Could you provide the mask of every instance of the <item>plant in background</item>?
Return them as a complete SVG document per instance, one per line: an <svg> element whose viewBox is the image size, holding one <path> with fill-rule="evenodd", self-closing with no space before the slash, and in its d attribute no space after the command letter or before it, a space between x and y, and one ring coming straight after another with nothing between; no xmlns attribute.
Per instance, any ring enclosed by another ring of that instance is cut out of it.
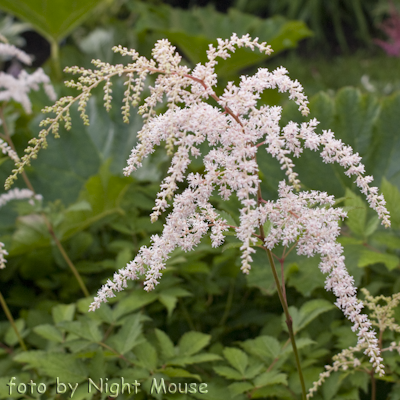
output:
<svg viewBox="0 0 400 400"><path fill-rule="evenodd" d="M388 37L391 40L386 41L379 39L374 39L374 42L378 45L390 56L399 57L400 55L400 14L397 10L392 1L390 11L390 17L386 19L381 23L380 28Z"/></svg>
<svg viewBox="0 0 400 400"><path fill-rule="evenodd" d="M298 254L309 256L321 255L320 270L327 275L325 288L334 293L337 299L336 304L353 324L352 330L357 332L359 346L365 346L364 352L370 359L375 373L382 375L384 371L377 339L367 316L360 313L364 305L357 298L353 279L346 270L341 246L336 240L340 232L339 221L347 215L342 209L333 207L336 201L325 192L301 191L301 183L295 170L294 158L300 157L304 149L319 150L324 163L337 163L346 169L346 176L354 177L357 185L386 227L390 225L384 199L376 187L368 186L374 178L364 175L365 169L358 154L335 138L333 132L325 130L320 134L314 133L319 121L313 119L300 125L290 121L284 128L279 127L282 107L256 106L263 90L277 88L281 92L287 92L304 116L308 114L307 100L299 83L288 78L286 69L282 67L272 72L262 67L253 77L242 76L238 87L230 81L220 97L215 94L217 79L215 68L218 58L226 59L238 47L258 48L262 52L270 55L272 48L246 35L240 38L233 34L229 40L218 39L218 47L210 45L207 54L208 62L196 66L192 71L186 66L180 64L181 58L167 40L159 40L155 46L150 60L127 48L115 47L114 51L133 58L127 65L111 65L98 60L94 60L95 71L76 67L67 68L67 72L81 75L77 81L67 82L67 86L76 88L82 92L76 97L62 97L54 106L45 108L45 112L54 112L56 116L42 121L43 128L38 137L30 141L29 146L6 183L7 189L43 147L47 146L47 136L51 132L57 137L60 123L64 123L67 130L71 128L70 107L76 102L85 125L90 122L85 110L92 90L103 82L105 107L108 111L111 107L113 76L124 76L126 89L122 109L123 120L128 123L131 105L138 106L145 123L138 134L139 144L133 149L124 172L127 176L142 165L142 161L154 151L155 146L164 142L172 159L168 174L162 183L151 218L154 223L170 206L172 210L167 217L161 236L153 234L151 247L142 246L137 256L101 288L90 307L92 311L127 286L127 280L135 280L145 274L144 288L149 292L157 285L171 253L178 247L186 251L193 250L209 230L213 248L224 243L226 231L232 230L241 243L242 272L248 274L251 268L252 255L257 247L263 249L271 266L280 301L285 312L287 325L295 356L304 398L306 393L286 296L283 274L280 282L273 258L281 259L271 251L279 244L290 247L286 254L295 248ZM260 172L257 161L261 157L274 157L280 164L288 179L279 184L277 201L264 199L260 185ZM242 205L239 211L239 227L230 222L215 208L210 199L216 191L225 201L235 194ZM192 159L203 156L204 173L185 173ZM150 94L141 104L141 95L148 76L157 74L154 86L150 87ZM168 111L158 113L158 103L167 103ZM182 188L184 180L188 184Z"/></svg>
<svg viewBox="0 0 400 400"><path fill-rule="evenodd" d="M389 346L383 348L383 335L386 330L396 333L400 333L400 326L396 324L393 316L394 312L400 301L400 292L390 297L380 296L373 297L366 288L361 288L365 298L364 303L371 313L371 319L372 325L378 329L379 335L379 339L378 343L381 353L397 351L400 355L400 342L398 339L393 341L393 336ZM353 369L363 372L371 376L372 387L371 394L372 399L376 399L376 381L374 375L374 370L368 369L368 364L365 359L357 357L357 353L363 352L367 346L366 342L359 342L356 346L344 350L333 357L333 366L327 365L325 372L321 374L319 380L315 382L312 388L310 388L307 398L313 397L313 395L323 383L333 372L342 371L347 371ZM382 301L387 304L381 305Z"/></svg>

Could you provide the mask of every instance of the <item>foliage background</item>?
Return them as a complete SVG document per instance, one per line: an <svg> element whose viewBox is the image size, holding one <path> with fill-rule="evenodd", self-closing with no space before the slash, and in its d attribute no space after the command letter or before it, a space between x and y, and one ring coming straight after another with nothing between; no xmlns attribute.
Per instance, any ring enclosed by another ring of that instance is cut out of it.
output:
<svg viewBox="0 0 400 400"><path fill-rule="evenodd" d="M149 394L151 379L163 377L172 382L207 382L208 394L167 395L162 398L243 399L247 398L298 399L300 388L279 302L264 255L257 253L250 276L240 274L238 242L231 235L222 249L212 249L207 240L193 253L174 252L162 282L152 294L143 292L140 281L95 313L86 313L91 297L85 299L47 229L41 213L45 213L92 295L114 271L125 266L152 234L161 231L162 222L151 224L148 216L169 158L161 151L130 179L120 174L142 123L133 113L130 124L123 124L119 111L124 87L115 83L113 109L107 114L103 109L101 91L89 103L90 126L83 126L75 109L72 130L49 142L49 146L27 172L37 192L44 196L44 204L32 206L16 201L0 209L0 238L10 252L6 269L0 272L1 290L28 350L24 351L4 314L0 323L0 398L68 398L56 392L55 380L81 383L73 399L104 399L112 393L87 393L86 379L139 380L143 387L137 399L160 397ZM189 66L203 61L208 43L219 37L248 33L270 43L276 52L271 59L244 50L218 68L221 85L243 73L250 74L261 65L272 69L283 63L292 78L298 78L310 96L311 116L321 121L320 129L330 129L363 156L369 174L373 174L386 198L392 217L392 228L384 231L350 182L336 166L321 165L318 155L310 154L299 160L298 169L304 187L333 193L350 212L340 240L345 250L347 266L359 287L366 287L374 295L392 295L400 291L400 217L399 128L400 124L399 59L389 57L371 41L390 10L386 2L299 1L287 2L232 1L229 8L221 9L220 2L197 8L194 3L119 1L45 1L2 0L1 33L17 42L24 38L28 53L36 42L51 55L44 65L60 96L72 93L62 85L64 65L90 66L92 57L112 63L123 61L110 50L116 44L131 47L148 56L155 41L166 36L183 53ZM318 260L290 255L285 262L285 282L308 388L337 353L357 342L347 322L333 305L333 296L324 290L324 278L317 268ZM369 367L367 362L358 369L333 374L314 397L318 399L372 399ZM29 139L39 133L40 109L49 103L42 92L32 93L34 113L28 117L16 103L1 106L20 155ZM377 399L400 399L399 354L384 355L388 374L377 382ZM277 163L267 158L260 160L264 197L275 198L277 184L284 176ZM46 382L48 390L44 395L10 396L6 384L14 375L18 382ZM283 124L289 120L302 121L295 109L278 92L265 93L263 103L285 105ZM236 201L222 202L215 197L215 206L235 220ZM3 157L0 176L4 182L13 164ZM383 333L385 344L397 339L394 332ZM31 26L20 25L8 15L15 15ZM395 320L400 322L400 311L395 309ZM39 43L38 32L47 40ZM201 172L199 164L193 170Z"/></svg>

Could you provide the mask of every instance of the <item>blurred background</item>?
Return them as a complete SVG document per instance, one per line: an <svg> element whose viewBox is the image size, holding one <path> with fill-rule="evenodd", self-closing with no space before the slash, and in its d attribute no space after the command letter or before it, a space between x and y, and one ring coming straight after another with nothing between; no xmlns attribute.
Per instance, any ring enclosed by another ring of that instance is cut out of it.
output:
<svg viewBox="0 0 400 400"><path fill-rule="evenodd" d="M0 398L68 398L67 394L56 393L55 378L68 382L105 378L116 383L121 376L141 382L143 390L135 398L162 398L150 394L151 379L156 377L185 382L208 382L210 390L207 395L167 395L166 399L297 399L301 391L280 305L264 254L256 252L251 273L245 277L240 271L240 245L234 236L228 236L225 246L213 250L206 238L195 252L174 251L160 285L151 294L142 291L142 281L130 283L129 288L95 313L87 313L88 306L100 285L133 259L141 245L149 245L151 234L160 233L164 219L152 224L148 220L160 182L165 176L170 159L162 147L130 179L121 175L143 120L132 110L129 124L123 124L120 109L125 87L119 79L114 81L111 112L104 111L102 89L96 90L87 107L91 126L83 126L77 107L71 109L72 131L61 128L59 140L49 136L48 145L26 171L35 191L43 195L43 203L10 202L0 209L0 239L9 253L7 267L0 272L0 286L4 314L0 314ZM0 70L17 78L23 69L30 73L41 66L50 78L59 97L78 93L62 83L73 78L62 70L68 65L92 68L91 59L100 59L111 64L128 62L112 52L112 46L121 44L150 58L155 41L166 37L176 48L189 68L206 61L207 45L221 38L248 33L271 45L274 51L270 57L242 49L217 66L220 94L228 81L238 82L240 74L253 74L260 67L272 70L283 64L292 80L298 79L310 100L311 117L320 120L319 131L329 129L362 156L367 169L385 196L392 220L392 229L383 229L354 184L338 166L321 164L319 155L308 152L295 165L304 189L319 189L334 195L349 213L340 238L348 268L358 286L367 288L372 295L393 296L400 291L400 0L234 0L230 1L48 0L0 0L0 38L34 56L31 68L13 58L0 59ZM283 274L308 389L328 364L332 364L334 355L357 342L349 323L333 305L334 296L324 290L324 277L318 269L319 260L298 256L291 252L285 260ZM400 366L398 353L387 350L390 343L399 341L400 310L394 301L391 328L376 322L387 368L385 378L375 377L366 357L359 354L361 367L333 374L313 398L324 400L400 400ZM38 135L42 108L51 104L42 89L31 92L32 114L26 114L18 102L1 102L1 135L6 128L20 156L30 139ZM260 157L263 198L275 199L279 181L285 178L277 161ZM285 95L271 89L263 94L259 104L283 106L282 123L305 121ZM10 394L6 385L14 375L17 382L42 381L49 387L45 394ZM216 195L212 203L233 226L238 221L238 200L222 202ZM85 391L82 384L73 399L102 399L111 394ZM0 181L4 181L14 166L6 156L1 157ZM55 238L63 245L83 284L74 275ZM201 161L194 160L190 172L203 172ZM24 180L19 178L15 187L25 188ZM380 299L382 307L390 300ZM277 256L285 250L276 248Z"/></svg>

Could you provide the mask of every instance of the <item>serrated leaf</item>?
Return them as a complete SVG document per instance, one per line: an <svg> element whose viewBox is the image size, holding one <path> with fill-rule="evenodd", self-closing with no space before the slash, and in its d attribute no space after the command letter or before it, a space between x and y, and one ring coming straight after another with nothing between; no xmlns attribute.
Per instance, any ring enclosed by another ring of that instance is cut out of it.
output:
<svg viewBox="0 0 400 400"><path fill-rule="evenodd" d="M89 202L85 200L81 200L73 204L66 209L65 212L88 211L92 211L92 208Z"/></svg>
<svg viewBox="0 0 400 400"><path fill-rule="evenodd" d="M385 246L390 249L395 250L400 249L400 238L396 236L391 232L377 232L373 235L372 239L378 243L379 244Z"/></svg>
<svg viewBox="0 0 400 400"><path fill-rule="evenodd" d="M56 324L62 321L72 321L72 320L74 316L76 307L75 304L66 305L62 304L59 304L52 308L52 315L54 323Z"/></svg>
<svg viewBox="0 0 400 400"><path fill-rule="evenodd" d="M244 378L249 380L254 378L256 376L262 371L260 370L265 370L265 365L264 363L254 362L254 359L253 362L249 365L244 374Z"/></svg>
<svg viewBox="0 0 400 400"><path fill-rule="evenodd" d="M346 220L346 224L354 234L364 237L365 231L367 212L366 203L362 200L360 196L355 195L350 189L346 189L346 196L345 205L353 207L355 208L348 212L348 217Z"/></svg>
<svg viewBox="0 0 400 400"><path fill-rule="evenodd" d="M300 319L297 325L293 327L295 333L296 333L303 329L311 322L320 315L336 307L333 304L327 301L322 299L312 300L307 302L301 307L300 312Z"/></svg>
<svg viewBox="0 0 400 400"><path fill-rule="evenodd" d="M112 337L112 343L114 344L114 348L121 354L125 354L133 348L139 343L138 339L142 331L142 326L140 318L140 314L135 314L129 316L124 322L122 327L117 334Z"/></svg>
<svg viewBox="0 0 400 400"><path fill-rule="evenodd" d="M173 314L172 313L176 306L178 299L177 297L163 294L162 292L158 297L159 301L167 308L168 313L168 317L169 317Z"/></svg>
<svg viewBox="0 0 400 400"><path fill-rule="evenodd" d="M297 339L296 340L296 346L298 350L299 350L307 346L314 345L315 345L315 341L314 341L309 338L299 338ZM282 353L286 355L291 353L293 350L292 346L289 346L285 348Z"/></svg>
<svg viewBox="0 0 400 400"><path fill-rule="evenodd" d="M228 387L233 397L251 390L255 387L250 383L248 382L236 382L234 383L229 385Z"/></svg>
<svg viewBox="0 0 400 400"><path fill-rule="evenodd" d="M158 341L159 343L161 353L165 360L169 360L175 356L175 350L174 345L172 341L166 333L158 329L155 329L155 333Z"/></svg>
<svg viewBox="0 0 400 400"><path fill-rule="evenodd" d="M400 125L400 115L398 111L400 106L400 93L396 91L393 95L383 98L381 102L381 111L375 127L373 141L370 151L370 156L366 165L368 173L373 175L376 182L380 182L383 177L398 187L400 186L400 166L398 161L400 158L400 135L398 135L398 128Z"/></svg>
<svg viewBox="0 0 400 400"><path fill-rule="evenodd" d="M201 353L190 356L176 357L167 361L168 365L178 365L182 366L200 363L207 362L218 361L222 359L219 355L210 353Z"/></svg>
<svg viewBox="0 0 400 400"><path fill-rule="evenodd" d="M16 345L19 341L19 339L14 330L12 326L10 325L6 331L4 336L4 340L5 342L8 346L12 346ZM26 335L27 331L25 331L25 320L21 318L15 321L15 325L18 331L20 336L23 337Z"/></svg>
<svg viewBox="0 0 400 400"><path fill-rule="evenodd" d="M63 321L58 324L59 327L68 331L69 332L74 334L80 337L90 341L96 343L100 342L102 338L102 334L99 328L99 322L89 319L83 319L80 321Z"/></svg>
<svg viewBox="0 0 400 400"><path fill-rule="evenodd" d="M400 192L398 188L394 185L390 183L387 179L383 178L381 185L381 190L384 196L386 203L387 208L390 213L390 217L391 223L394 228L400 228Z"/></svg>
<svg viewBox="0 0 400 400"><path fill-rule="evenodd" d="M260 375L253 381L255 386L259 388L262 387L270 385L280 384L287 385L287 378L286 374L280 373L276 371L269 371L265 372Z"/></svg>
<svg viewBox="0 0 400 400"><path fill-rule="evenodd" d="M1 0L0 8L16 16L22 20L30 23L39 32L44 36L58 42L64 38L83 21L88 18L90 14L101 2L94 0L57 0L57 2L50 0L31 0L27 1L21 0Z"/></svg>
<svg viewBox="0 0 400 400"><path fill-rule="evenodd" d="M235 369L232 368L227 366L215 366L213 368L216 373L229 379L240 380L242 380L243 379L243 375Z"/></svg>
<svg viewBox="0 0 400 400"><path fill-rule="evenodd" d="M90 378L94 381L97 381L105 376L106 372L106 367L107 365L105 361L105 357L102 349L100 348L99 348L91 359L88 366L88 370Z"/></svg>
<svg viewBox="0 0 400 400"><path fill-rule="evenodd" d="M239 225L238 224L232 216L232 215L227 212L224 210L216 210L218 214L222 217L222 219L226 220L226 222L230 225L235 226Z"/></svg>
<svg viewBox="0 0 400 400"><path fill-rule="evenodd" d="M89 313L89 318L97 320L110 324L114 324L113 313L111 307L107 304L102 304L102 306L94 312ZM77 303L77 307L79 311L85 315L88 313L89 306L93 302L93 298L86 298L80 299Z"/></svg>
<svg viewBox="0 0 400 400"><path fill-rule="evenodd" d="M134 311L140 308L157 300L158 296L156 293L152 292L148 293L143 290L137 290L129 294L130 295L120 300L114 308L113 311L113 319L117 320L126 314Z"/></svg>
<svg viewBox="0 0 400 400"><path fill-rule="evenodd" d="M243 375L244 375L244 371L246 370L248 363L248 358L247 354L239 349L235 348L231 348L227 347L228 348L224 348L223 352L224 356L228 361L231 365L233 367L237 370Z"/></svg>
<svg viewBox="0 0 400 400"><path fill-rule="evenodd" d="M161 369L157 372L160 372L170 377L175 378L179 377L180 378L193 378L201 382L202 379L199 375L190 373L190 372L180 368L167 367L162 369Z"/></svg>
<svg viewBox="0 0 400 400"><path fill-rule="evenodd" d="M197 353L202 349L208 345L211 339L211 335L203 334L205 333L190 331L192 332L186 332L181 338L178 343L179 353L180 356L190 356Z"/></svg>
<svg viewBox="0 0 400 400"><path fill-rule="evenodd" d="M320 260L316 257L311 258L303 257L297 257L295 262L290 265L290 273L288 277L288 285L295 288L304 296L309 297L315 289L319 288L323 288L325 284L325 277L320 271L318 267ZM287 263L290 263L289 259Z"/></svg>
<svg viewBox="0 0 400 400"><path fill-rule="evenodd" d="M394 269L400 265L400 261L398 257L394 255L385 253L380 253L368 250L363 250L359 259L358 263L358 267L364 267L375 264L379 263L383 263L387 268L390 271Z"/></svg>
<svg viewBox="0 0 400 400"><path fill-rule="evenodd" d="M245 341L241 343L241 346L249 353L258 357L262 359L270 358L275 359L279 355L281 350L281 346L279 342L276 338L270 336L262 335L264 336L259 336L255 339L250 339Z"/></svg>
<svg viewBox="0 0 400 400"><path fill-rule="evenodd" d="M59 343L63 343L63 336L61 332L53 325L47 324L43 324L37 326L33 328L33 331L45 339Z"/></svg>
<svg viewBox="0 0 400 400"><path fill-rule="evenodd" d="M140 363L140 365L150 371L155 371L157 367L158 357L157 358L157 353L154 347L147 341L143 342L133 350L138 359Z"/></svg>
<svg viewBox="0 0 400 400"><path fill-rule="evenodd" d="M87 371L82 360L76 359L73 355L64 353L53 353L41 351L29 351L18 354L14 357L14 361L28 364L32 368L38 368L42 370L51 378L59 378L65 381L74 382L82 382L87 376Z"/></svg>

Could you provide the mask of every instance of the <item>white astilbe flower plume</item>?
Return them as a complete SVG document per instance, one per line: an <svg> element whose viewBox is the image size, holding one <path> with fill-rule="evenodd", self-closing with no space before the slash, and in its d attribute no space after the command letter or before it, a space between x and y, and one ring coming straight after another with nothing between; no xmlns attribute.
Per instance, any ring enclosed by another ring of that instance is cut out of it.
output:
<svg viewBox="0 0 400 400"><path fill-rule="evenodd" d="M28 189L23 189L16 188L12 189L7 192L0 195L0 208L2 207L9 202L15 200L23 200L28 199L30 204L33 204L33 201L36 200L40 201L44 198L43 197L42 195L33 193L32 191Z"/></svg>
<svg viewBox="0 0 400 400"><path fill-rule="evenodd" d="M4 256L8 255L8 253L5 249L4 247L4 243L0 242L0 269L4 269L6 266L7 261Z"/></svg>
<svg viewBox="0 0 400 400"><path fill-rule="evenodd" d="M257 106L262 92L267 89L276 89L280 92L287 92L304 117L309 114L307 99L299 82L290 80L284 67L271 71L261 67L253 77L242 76L238 85L229 82L220 98L214 91L217 81L215 69L219 59L226 59L240 46L270 54L272 48L246 35L240 38L234 33L229 40L218 39L217 47L210 45L207 54L208 61L203 65L199 64L192 70L181 64L181 57L166 39L157 41L150 60L140 56L136 51L118 46L113 50L133 60L127 65L113 65L95 60L95 71L72 66L65 71L80 75L78 81L67 82L67 86L76 88L82 92L77 98L65 97L44 111L56 113L56 117L42 121L43 128L38 138L32 139L26 154L6 182L7 187L46 143L46 137L51 130L57 136L59 123L64 121L66 128L70 128L69 108L75 102L79 103L78 109L85 124L90 123L85 111L91 90L103 82L105 107L110 110L112 96L111 77L124 75L126 89L122 108L123 120L128 122L131 105L137 106L148 75L157 75L155 83L139 109L144 121L143 127L138 133L138 143L131 153L124 171L126 176L142 166L142 160L155 151L155 147L164 143L172 158L167 177L162 182L151 216L153 222L170 207L162 233L151 237L151 245L141 247L136 257L101 288L90 307L91 312L127 286L127 280L145 276L144 288L149 291L157 285L172 251L178 247L186 251L192 251L209 230L213 247L220 246L224 241L224 232L233 228L241 243L243 273L249 273L255 246L262 246L268 251L278 244L296 243L298 254L321 257L320 270L327 275L326 288L336 294L336 304L353 324L353 330L358 332L359 343L366 343L366 352L378 373L384 373L374 332L366 316L361 314L362 303L357 300L353 279L346 270L341 246L336 242L339 231L338 221L346 216L342 210L333 208L333 198L324 193L314 191L293 193L301 188L294 161L307 149L319 152L324 163L339 163L344 168L346 175L354 177L356 183L386 227L390 225L384 199L375 187L369 187L373 177L364 176L364 167L358 154L338 140L330 130L317 134L315 130L319 122L315 119L299 124L290 121L284 128L280 126L282 108L275 106ZM276 157L287 177L287 182L280 182L278 201L267 201L262 198L257 157ZM210 196L216 192L226 201L234 193L241 202L239 227L230 226L210 203ZM192 157L202 157L204 165L203 174L186 173ZM169 109L163 114L157 115L157 105L166 101ZM265 238L262 227L267 220L271 222L271 230ZM201 154L201 144L208 143L209 153ZM178 187L187 187L182 192L178 193Z"/></svg>
<svg viewBox="0 0 400 400"><path fill-rule="evenodd" d="M23 70L19 73L18 78L4 72L0 72L0 102L14 100L22 105L26 113L32 113L32 106L28 94L32 90L38 90L41 83L45 91L50 100L54 101L57 99L53 86L51 85L49 77L45 74L42 68L38 68L36 71L30 74ZM0 58L4 58L15 57L24 63L30 65L31 63L31 57L21 50L10 44L0 43Z"/></svg>

